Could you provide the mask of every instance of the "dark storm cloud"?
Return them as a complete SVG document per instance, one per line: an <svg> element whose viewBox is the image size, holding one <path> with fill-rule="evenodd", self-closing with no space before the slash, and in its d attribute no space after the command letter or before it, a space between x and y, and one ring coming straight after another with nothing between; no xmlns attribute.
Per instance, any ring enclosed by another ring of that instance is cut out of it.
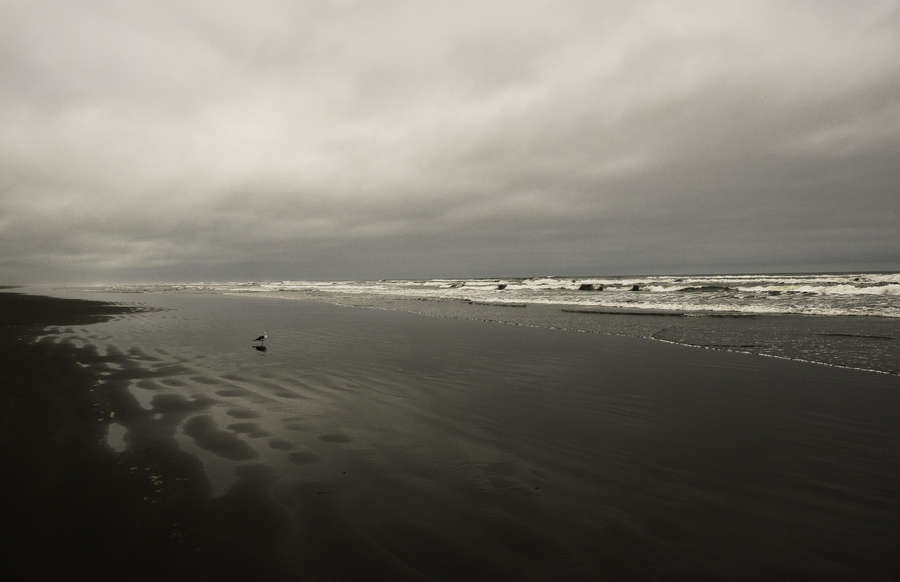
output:
<svg viewBox="0 0 900 582"><path fill-rule="evenodd" d="M897 2L467 2L443 3L365 2L98 2L6 2L0 44L0 272L5 280L364 277L452 274L898 268L900 210L900 11Z"/></svg>

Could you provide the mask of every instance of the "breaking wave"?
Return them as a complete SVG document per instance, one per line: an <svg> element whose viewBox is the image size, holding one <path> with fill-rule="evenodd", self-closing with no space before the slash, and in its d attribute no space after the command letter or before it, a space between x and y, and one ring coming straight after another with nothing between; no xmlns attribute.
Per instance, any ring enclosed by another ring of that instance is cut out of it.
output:
<svg viewBox="0 0 900 582"><path fill-rule="evenodd" d="M734 291L731 287L716 285L703 285L699 286L694 286L677 289L678 292L721 292Z"/></svg>
<svg viewBox="0 0 900 582"><path fill-rule="evenodd" d="M662 275L638 277L570 276L552 276L496 278L445 278L398 280L336 281L301 280L161 283L140 285L118 285L104 288L113 291L242 294L298 299L311 298L329 301L357 300L362 297L465 301L481 304L522 306L541 304L573 306L577 308L604 308L636 310L676 311L693 315L730 313L739 314L789 314L900 317L900 273L862 273L844 274L823 273L819 274Z"/></svg>

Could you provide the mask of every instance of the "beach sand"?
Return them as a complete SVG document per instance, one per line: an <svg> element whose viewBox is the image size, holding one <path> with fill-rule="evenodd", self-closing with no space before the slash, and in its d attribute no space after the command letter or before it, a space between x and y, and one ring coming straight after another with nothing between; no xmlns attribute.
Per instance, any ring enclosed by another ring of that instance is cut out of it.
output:
<svg viewBox="0 0 900 582"><path fill-rule="evenodd" d="M226 499L211 500L201 465L165 439L153 440L122 455L112 455L104 440L110 411L131 397L111 385L106 385L76 358L77 349L49 342L30 343L45 325L85 325L135 310L102 303L0 292L0 358L3 381L2 448L4 453L3 502L6 535L3 569L7 580L80 577L107 579L281 579L274 556L275 541L283 532L283 525L260 494L247 488L234 490ZM116 356L105 356L107 360L125 360ZM165 475L165 490L159 485Z"/></svg>
<svg viewBox="0 0 900 582"><path fill-rule="evenodd" d="M6 564L17 578L82 575L92 578L253 579L810 580L895 580L900 572L896 548L900 518L900 384L897 377L622 338L453 320L301 302L197 298L220 321L242 328L241 313L283 322L274 339L302 326L290 354L273 339L269 354L256 353L244 340L226 364L185 348L168 362L172 346L106 347L42 337L44 325L73 326L77 334L110 317L139 318L132 329L182 312L128 314L134 309L97 303L0 293L3 398L4 499L9 533ZM128 429L125 446L111 449L109 432L117 425ZM208 333L215 349L228 351L230 330ZM234 474L224 492L210 458ZM192 334L205 336L195 319Z"/></svg>

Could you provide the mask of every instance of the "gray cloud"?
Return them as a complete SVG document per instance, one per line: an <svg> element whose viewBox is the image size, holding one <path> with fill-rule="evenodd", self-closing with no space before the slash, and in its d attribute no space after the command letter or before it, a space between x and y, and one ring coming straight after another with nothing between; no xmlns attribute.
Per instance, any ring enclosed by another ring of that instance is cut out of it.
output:
<svg viewBox="0 0 900 582"><path fill-rule="evenodd" d="M538 273L900 268L900 9L897 2L721 2L699 2L292 2L6 2L0 47L0 277L5 280L366 277Z"/></svg>

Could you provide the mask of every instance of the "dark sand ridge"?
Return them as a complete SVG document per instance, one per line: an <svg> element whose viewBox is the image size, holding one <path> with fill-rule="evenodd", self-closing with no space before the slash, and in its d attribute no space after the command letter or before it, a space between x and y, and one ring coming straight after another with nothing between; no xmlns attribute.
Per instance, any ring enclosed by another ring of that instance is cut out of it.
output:
<svg viewBox="0 0 900 582"><path fill-rule="evenodd" d="M341 318L360 330L353 358L364 359L373 337L406 337L411 348L396 360L428 391L441 387L426 379L452 373L464 392L431 395L442 400L438 415L426 421L469 446L459 411L478 411L482 428L477 437L504 444L507 456L455 470L441 467L439 449L432 465L386 449L378 463L356 462L343 480L274 484L269 469L248 459L237 486L225 497L211 501L199 462L173 447L172 430L182 420L200 442L226 456L247 454L232 436L254 431L253 421L217 428L206 415L209 400L163 395L154 403L167 412L165 423L150 423L123 385L125 379L190 373L136 367L125 352L105 355L65 344L16 342L38 328L3 326L4 372L17 380L4 409L4 440L14 472L8 480L11 523L22 524L10 564L33 576L45 567L68 573L71 565L90 577L273 578L290 573L297 579L603 579L652 580L895 579L899 569L895 550L900 502L900 441L894 427L900 404L897 378L633 340L424 318L400 314L304 305L305 317L336 325ZM104 432L96 419L111 410L130 428L130 449L114 455L102 442ZM53 323L69 326L88 322L77 315L92 312L84 303L60 302ZM122 368L100 384L76 360L112 360ZM336 430L312 436L325 447L342 448L355 437ZM299 469L325 462L316 453L300 450L285 452ZM351 411L341 424L348 428L378 410ZM423 439L418 448L441 444Z"/></svg>

